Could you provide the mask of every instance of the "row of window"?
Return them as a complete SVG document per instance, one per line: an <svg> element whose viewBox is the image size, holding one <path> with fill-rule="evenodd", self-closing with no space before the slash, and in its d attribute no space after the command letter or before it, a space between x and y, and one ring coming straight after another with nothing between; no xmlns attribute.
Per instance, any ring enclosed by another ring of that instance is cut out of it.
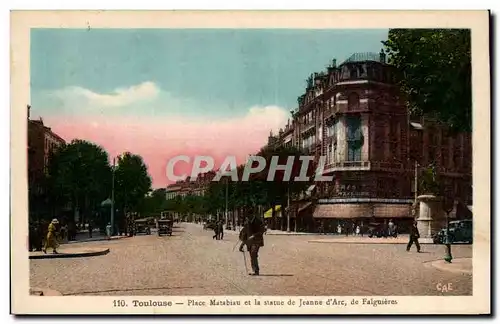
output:
<svg viewBox="0 0 500 324"><path fill-rule="evenodd" d="M422 148L424 144L422 132L412 132L411 137L411 142L417 144L410 147L410 156L424 163L435 163L449 169L459 169L470 164L464 157L465 153L469 148L468 146L469 142L462 135L454 138L446 136L439 136L439 129L431 128L426 131L428 137L428 141L426 147L426 154L422 154Z"/></svg>

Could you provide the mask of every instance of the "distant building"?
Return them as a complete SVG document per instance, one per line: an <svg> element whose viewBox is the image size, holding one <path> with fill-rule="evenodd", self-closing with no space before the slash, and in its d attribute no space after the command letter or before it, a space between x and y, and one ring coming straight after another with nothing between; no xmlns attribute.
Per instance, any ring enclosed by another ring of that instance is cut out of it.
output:
<svg viewBox="0 0 500 324"><path fill-rule="evenodd" d="M215 172L208 172L206 173L199 174L197 178L193 179L189 177L185 180L178 181L175 183L168 185L166 189L166 199L169 200L174 199L178 196L184 197L190 195L203 196L207 189L209 184L215 176Z"/></svg>
<svg viewBox="0 0 500 324"><path fill-rule="evenodd" d="M294 201L293 227L311 230L320 222L333 228L340 224L379 222L395 219L405 228L412 220L410 209L414 198L414 187L415 159L421 167L434 163L448 187L462 204L472 204L472 159L471 134L448 135L445 127L436 122L422 118L409 118L405 102L399 97L399 90L395 83L395 68L386 63L385 54L368 53L355 54L337 67L335 59L325 72L310 75L305 93L298 98L298 107L292 114L293 118L278 134L269 136L268 146L293 145L301 148L318 160L321 155L326 157L325 175L333 176L333 182L319 182L310 187L304 201Z"/></svg>

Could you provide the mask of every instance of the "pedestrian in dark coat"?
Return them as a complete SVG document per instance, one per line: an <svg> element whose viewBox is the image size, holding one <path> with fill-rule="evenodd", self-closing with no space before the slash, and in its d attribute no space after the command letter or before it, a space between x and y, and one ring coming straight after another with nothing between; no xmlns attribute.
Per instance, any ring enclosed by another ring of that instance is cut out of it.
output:
<svg viewBox="0 0 500 324"><path fill-rule="evenodd" d="M224 236L223 222L221 220L218 225L218 229L219 239L222 240Z"/></svg>
<svg viewBox="0 0 500 324"><path fill-rule="evenodd" d="M247 247L249 250L251 260L251 264L253 272L249 274L258 276L260 274L260 270L258 260L258 253L260 248L264 246L264 242L263 235L265 231L265 226L263 221L258 215L254 215L248 222L248 238L246 242Z"/></svg>
<svg viewBox="0 0 500 324"><path fill-rule="evenodd" d="M219 226L217 221L214 225L213 231L214 229L214 234L213 239L219 240Z"/></svg>
<svg viewBox="0 0 500 324"><path fill-rule="evenodd" d="M415 243L417 250L417 252L420 252L420 245L418 241L419 237L420 237L419 232L416 221L413 222L410 232L409 241L409 242L407 246L407 251L409 251L413 243Z"/></svg>

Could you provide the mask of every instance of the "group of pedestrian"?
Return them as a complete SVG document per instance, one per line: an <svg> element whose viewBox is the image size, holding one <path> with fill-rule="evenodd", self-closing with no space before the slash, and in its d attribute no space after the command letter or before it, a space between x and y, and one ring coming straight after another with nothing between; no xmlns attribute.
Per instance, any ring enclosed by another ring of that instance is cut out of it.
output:
<svg viewBox="0 0 500 324"><path fill-rule="evenodd" d="M224 236L223 222L220 220L218 221L216 221L214 225L214 234L213 239L219 240L223 240Z"/></svg>
<svg viewBox="0 0 500 324"><path fill-rule="evenodd" d="M338 235L345 234L346 236L353 235L359 236L359 235L363 236L364 232L364 230L363 226L353 223L349 226L348 224L344 224L343 228L340 224L337 225L337 229L336 231Z"/></svg>
<svg viewBox="0 0 500 324"><path fill-rule="evenodd" d="M28 251L42 251L46 253L48 248L52 248L54 253L58 253L56 248L59 246L59 242L64 242L68 240L73 239L76 234L76 226L71 226L71 224L61 224L58 219L54 219L49 223L43 220L32 222L29 226L29 242Z"/></svg>
<svg viewBox="0 0 500 324"><path fill-rule="evenodd" d="M42 251L44 238L46 234L46 230L48 225L46 222L42 221L34 221L29 223L29 251Z"/></svg>

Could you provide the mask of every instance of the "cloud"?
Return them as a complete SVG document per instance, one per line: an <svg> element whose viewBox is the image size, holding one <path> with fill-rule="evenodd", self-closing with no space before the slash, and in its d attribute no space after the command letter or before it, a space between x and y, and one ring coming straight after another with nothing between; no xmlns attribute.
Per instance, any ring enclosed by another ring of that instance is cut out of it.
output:
<svg viewBox="0 0 500 324"><path fill-rule="evenodd" d="M288 110L278 106L268 105L234 109L239 115L212 116L208 114L216 108L189 98L180 98L161 90L150 81L124 89L117 89L111 94L99 94L80 87L65 88L57 93L71 113L67 114L43 114L45 122L57 133L69 141L75 138L86 139L103 146L111 156L127 151L141 155L147 164L155 187L165 186L168 182L166 175L166 166L169 159L178 155L208 155L213 157L218 167L228 155L236 155L238 163L244 163L249 154L254 154L267 143L267 139L271 130L275 132L286 124L288 116ZM117 114L110 118L106 113L90 113L101 107L117 107L135 104L138 110L124 114L122 109L116 110ZM175 113L168 115L143 114L150 106L161 107ZM87 114L75 114L82 106L81 100L86 100ZM186 163L179 167L181 172L190 172L191 166ZM197 114L187 114L186 111L196 111L201 111Z"/></svg>
<svg viewBox="0 0 500 324"><path fill-rule="evenodd" d="M95 107L99 108L104 107L119 107L128 106L132 104L154 100L159 95L160 90L154 82L143 82L143 83L125 88L118 88L108 94L101 94L82 87L74 86L64 88L53 92L52 96L64 102L75 102L84 103L89 107Z"/></svg>

